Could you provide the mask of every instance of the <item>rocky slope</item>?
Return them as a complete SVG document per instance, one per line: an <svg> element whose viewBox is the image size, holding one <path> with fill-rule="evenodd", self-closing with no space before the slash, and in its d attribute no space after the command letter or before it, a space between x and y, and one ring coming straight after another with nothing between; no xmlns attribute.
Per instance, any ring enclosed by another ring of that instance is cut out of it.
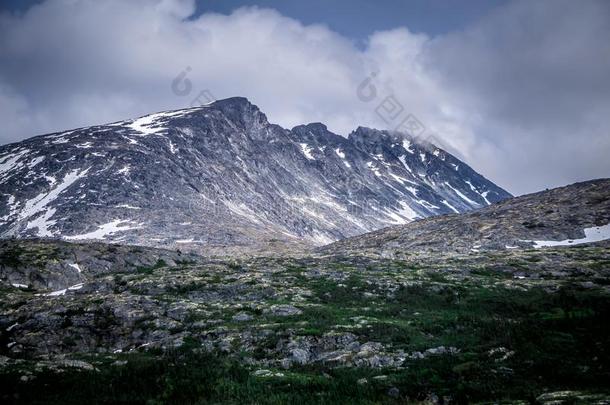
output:
<svg viewBox="0 0 610 405"><path fill-rule="evenodd" d="M552 246L567 246L601 241L610 239L610 179L601 179L579 183L506 200L497 204L460 215L445 215L415 221L407 225L390 227L356 237L350 238L328 245L317 250L321 254L371 254L398 257L419 252L433 252L437 253L456 252L476 252L480 250L498 250Z"/></svg>
<svg viewBox="0 0 610 405"><path fill-rule="evenodd" d="M0 265L16 270L15 260L30 268L43 256L45 263L64 262L73 252L86 252L77 286L37 283L17 287L4 276L0 286L0 399L4 403L83 403L149 403L407 403L425 400L432 404L517 401L548 403L607 403L607 378L610 372L609 330L610 300L610 249L598 246L483 252L429 254L402 260L352 256L347 257L259 258L239 261L201 259L190 261L173 258L166 252L117 250L114 267L107 270L87 266L87 257L96 257L96 264L109 254L102 244L69 246L52 242L18 241L0 246ZM142 263L142 256L153 255L148 266L134 268L122 263ZM201 374L220 369L216 380L210 382ZM42 278L49 267L39 267ZM152 262L161 256L167 263Z"/></svg>
<svg viewBox="0 0 610 405"><path fill-rule="evenodd" d="M490 182L444 150L400 134L358 127L347 139L332 133L320 123L298 126L290 130L271 124L260 110L244 98L231 98L200 107L154 114L136 119L51 134L0 147L0 236L63 238L67 240L95 239L128 244L228 252L226 247L251 250L325 244L341 238L433 215L467 211L510 197L508 193Z"/></svg>
<svg viewBox="0 0 610 405"><path fill-rule="evenodd" d="M203 259L195 255L174 251L142 247L117 245L101 243L72 243L48 240L33 240L10 240L0 241L0 282L10 287L48 293L65 294L66 292L82 288L84 282L93 277L116 273L133 273L143 268L167 266L175 266L179 263L195 263Z"/></svg>

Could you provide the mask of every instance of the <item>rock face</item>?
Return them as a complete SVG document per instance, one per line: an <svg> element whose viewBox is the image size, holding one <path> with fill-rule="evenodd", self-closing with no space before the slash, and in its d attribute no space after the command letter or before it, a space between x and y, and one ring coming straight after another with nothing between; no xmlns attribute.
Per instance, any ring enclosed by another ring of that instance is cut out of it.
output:
<svg viewBox="0 0 610 405"><path fill-rule="evenodd" d="M116 273L146 273L160 267L175 266L180 263L195 263L202 259L197 256L174 251L132 246L113 245L101 243L78 244L47 240L6 240L0 242L0 282L11 287L25 290L44 291L50 294L64 295L66 292L82 288L82 283L91 278Z"/></svg>
<svg viewBox="0 0 610 405"><path fill-rule="evenodd" d="M320 254L360 254L365 253L390 257L396 257L417 252L433 252L437 253L456 252L477 252L481 250L498 250L554 246L568 246L610 240L610 179L599 179L510 199L475 211L457 215L448 215L425 219L402 226L390 227L356 237L346 239L318 249Z"/></svg>
<svg viewBox="0 0 610 405"><path fill-rule="evenodd" d="M63 238L69 240L94 240L161 247L180 247L209 252L229 246L253 250L270 245L322 245L338 239L429 216L471 210L508 198L510 194L490 182L455 157L431 144L417 142L408 136L358 127L347 139L332 133L319 123L298 126L290 130L271 124L260 110L244 98L230 98L201 107L154 114L136 119L40 136L0 148L0 236Z"/></svg>

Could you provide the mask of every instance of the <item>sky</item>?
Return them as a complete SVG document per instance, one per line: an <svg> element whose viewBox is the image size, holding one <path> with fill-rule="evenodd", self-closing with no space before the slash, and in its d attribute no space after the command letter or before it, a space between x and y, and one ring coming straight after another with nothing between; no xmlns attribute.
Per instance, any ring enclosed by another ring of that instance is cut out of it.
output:
<svg viewBox="0 0 610 405"><path fill-rule="evenodd" d="M0 144L10 143L40 134L104 123L233 96L245 96L264 111L270 121L288 128L308 122L325 122L331 131L346 136L359 125L387 129L416 128L416 135L428 139L461 158L485 176L516 195L610 175L610 2L603 0L489 0L338 1L142 0L0 0Z"/></svg>

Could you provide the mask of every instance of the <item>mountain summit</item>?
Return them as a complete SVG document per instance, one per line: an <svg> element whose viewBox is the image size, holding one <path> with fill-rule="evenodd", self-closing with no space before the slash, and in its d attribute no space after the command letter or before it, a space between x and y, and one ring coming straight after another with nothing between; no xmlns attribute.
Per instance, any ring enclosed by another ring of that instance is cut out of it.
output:
<svg viewBox="0 0 610 405"><path fill-rule="evenodd" d="M321 123L301 125L289 130L268 122L266 115L244 97L233 97L200 107L155 113L140 118L39 136L17 143L0 147L0 237L45 237L78 240L92 239L123 243L169 247L186 247L208 252L223 251L228 247L255 250L273 244L322 245L346 237L430 216L472 210L510 197L509 193L489 181L458 159L441 149L400 134L360 127L346 138L332 133Z"/></svg>

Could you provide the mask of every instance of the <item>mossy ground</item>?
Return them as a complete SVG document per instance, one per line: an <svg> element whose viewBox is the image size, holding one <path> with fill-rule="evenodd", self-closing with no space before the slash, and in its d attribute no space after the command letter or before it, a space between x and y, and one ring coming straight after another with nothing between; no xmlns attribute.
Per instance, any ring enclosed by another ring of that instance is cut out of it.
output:
<svg viewBox="0 0 610 405"><path fill-rule="evenodd" d="M27 358L1 371L2 402L39 403L329 403L399 403L448 398L457 403L532 401L549 391L574 390L585 394L568 398L566 403L588 403L587 392L609 398L610 370L610 295L608 291L608 249L581 248L557 250L516 252L439 259L402 261L361 258L256 259L251 261L216 261L206 266L182 263L172 270L160 264L134 274L104 276L103 281L113 284L113 293L58 297L56 303L66 306L61 315L71 321L94 310L96 327L106 330L122 323L109 310L112 298L143 297L161 307L180 303L194 306L182 321L173 323L169 334L188 334L179 348L137 349L128 354L72 353L93 365L97 370L64 369L60 372L39 366L40 358ZM456 353L416 357L408 356L398 368L347 367L317 362L284 368L256 363L273 357L280 341L343 332L353 333L360 342L378 342L395 352L415 353L442 346L460 349ZM236 339L227 353L203 350L201 336L210 330L192 329L192 324L213 320L213 327L234 337L262 330L271 331L246 351ZM267 309L280 303L297 306L302 312L292 316L276 316ZM148 312L131 327L146 332L160 328ZM36 300L31 292L5 293L4 308L9 309L8 298L28 303ZM247 312L253 319L238 322L232 317L239 312ZM62 328L74 328L72 323L64 323ZM269 373L256 375L262 369L269 369ZM70 351L70 342L64 342L66 351Z"/></svg>

